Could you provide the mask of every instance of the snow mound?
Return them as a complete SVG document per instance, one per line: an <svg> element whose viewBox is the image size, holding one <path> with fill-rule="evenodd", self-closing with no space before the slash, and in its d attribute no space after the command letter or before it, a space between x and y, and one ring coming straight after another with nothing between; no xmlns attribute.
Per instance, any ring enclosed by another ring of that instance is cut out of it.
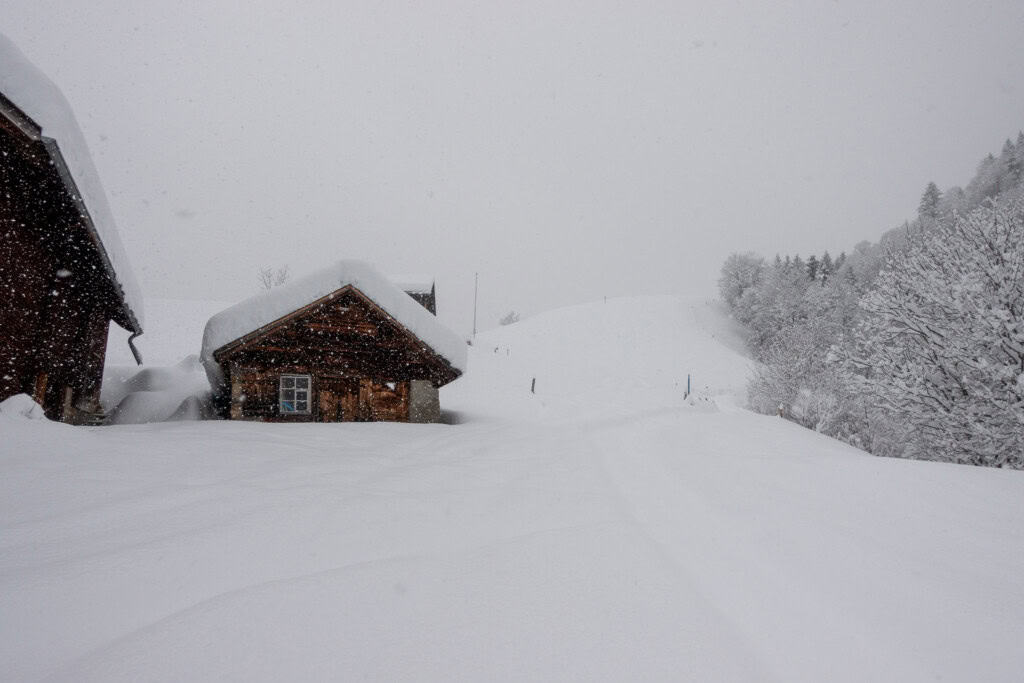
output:
<svg viewBox="0 0 1024 683"><path fill-rule="evenodd" d="M45 414L41 406L26 394L15 394L0 402L0 416L11 419L43 420L46 419Z"/></svg>
<svg viewBox="0 0 1024 683"><path fill-rule="evenodd" d="M7 37L0 33L0 92L39 126L44 136L54 140L84 205L83 211L87 214L101 242L98 249L105 257L113 279L120 285L130 318L133 314L140 327L145 324L143 300L118 232L105 194L85 141L70 106L56 85L27 59L24 55Z"/></svg>
<svg viewBox="0 0 1024 683"><path fill-rule="evenodd" d="M205 373L196 355L187 357L175 366L165 367L147 367L130 374L125 372L126 368L110 367L104 377L104 399L109 411L109 424L138 424L171 420L200 419L206 414L204 407L208 401L209 386Z"/></svg>
<svg viewBox="0 0 1024 683"><path fill-rule="evenodd" d="M201 359L212 382L219 382L221 370L212 355L217 349L349 285L358 290L460 372L465 372L467 355L465 342L405 292L367 263L354 260L343 260L298 280L250 298L214 315L207 324L203 337Z"/></svg>

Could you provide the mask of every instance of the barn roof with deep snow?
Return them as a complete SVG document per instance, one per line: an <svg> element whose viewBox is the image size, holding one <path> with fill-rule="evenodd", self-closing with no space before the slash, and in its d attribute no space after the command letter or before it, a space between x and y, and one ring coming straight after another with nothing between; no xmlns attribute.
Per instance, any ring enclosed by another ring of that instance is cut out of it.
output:
<svg viewBox="0 0 1024 683"><path fill-rule="evenodd" d="M121 290L128 319L134 322L139 333L144 323L141 293L125 252L107 200L84 138L69 104L55 84L26 58L10 39L0 33L0 93L39 128L44 141L51 140L56 143L56 153L49 145L54 162L66 166L73 187L68 188L76 198L88 228L94 231L99 243L101 258L111 279Z"/></svg>
<svg viewBox="0 0 1024 683"><path fill-rule="evenodd" d="M240 339L348 286L360 292L460 373L465 371L467 354L465 341L443 324L401 288L367 263L355 260L343 260L307 276L257 295L228 308L212 316L205 327L200 358L212 380L220 377L221 370L213 354L219 349Z"/></svg>

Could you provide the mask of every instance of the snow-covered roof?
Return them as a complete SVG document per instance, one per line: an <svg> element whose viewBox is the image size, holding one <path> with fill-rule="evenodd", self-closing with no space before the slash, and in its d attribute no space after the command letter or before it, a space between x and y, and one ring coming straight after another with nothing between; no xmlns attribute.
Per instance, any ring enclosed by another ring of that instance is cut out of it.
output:
<svg viewBox="0 0 1024 683"><path fill-rule="evenodd" d="M312 303L350 285L368 298L459 372L465 371L467 353L465 341L438 321L436 317L407 294L404 290L367 263L355 260L342 260L315 273L247 299L216 314L206 324L200 357L212 380L217 381L222 373L213 356L215 351Z"/></svg>
<svg viewBox="0 0 1024 683"><path fill-rule="evenodd" d="M431 292L434 286L435 278L428 276L403 274L405 275L392 275L389 278L393 283L404 291L408 293L427 294Z"/></svg>
<svg viewBox="0 0 1024 683"><path fill-rule="evenodd" d="M142 297L126 255L96 169L70 106L56 85L27 59L23 54L7 37L0 33L0 92L41 129L42 136L55 141L59 151L55 163L63 163L69 173L80 209L98 238L102 260L112 280L120 286L126 308L126 317L136 323L140 332L144 322Z"/></svg>

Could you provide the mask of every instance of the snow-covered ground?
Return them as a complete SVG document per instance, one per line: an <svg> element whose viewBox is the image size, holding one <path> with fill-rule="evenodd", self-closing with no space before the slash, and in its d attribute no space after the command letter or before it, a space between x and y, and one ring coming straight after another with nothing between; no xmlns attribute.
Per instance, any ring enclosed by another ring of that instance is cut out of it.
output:
<svg viewBox="0 0 1024 683"><path fill-rule="evenodd" d="M611 300L552 312L476 337L465 376L441 392L455 425L338 424L272 425L207 421L77 428L0 414L0 680L319 680L332 679L423 680L1019 680L1024 661L1024 473L872 457L779 419L741 411L734 396L748 369L737 334L713 304L665 297ZM196 335L162 362L173 365L199 345ZM688 372L695 392L682 398Z"/></svg>

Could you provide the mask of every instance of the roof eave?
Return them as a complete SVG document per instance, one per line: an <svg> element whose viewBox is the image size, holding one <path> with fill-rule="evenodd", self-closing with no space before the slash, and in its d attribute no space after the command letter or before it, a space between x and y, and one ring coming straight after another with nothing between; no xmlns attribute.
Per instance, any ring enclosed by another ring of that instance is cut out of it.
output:
<svg viewBox="0 0 1024 683"><path fill-rule="evenodd" d="M123 314L114 316L115 322L127 330L137 335L143 334L143 329L135 313L129 305L116 271L104 246L103 242L86 205L69 170L56 140L39 134L37 139L41 140L52 160L62 182L73 201L85 228L93 242L108 278L120 303L120 311L114 312Z"/></svg>

